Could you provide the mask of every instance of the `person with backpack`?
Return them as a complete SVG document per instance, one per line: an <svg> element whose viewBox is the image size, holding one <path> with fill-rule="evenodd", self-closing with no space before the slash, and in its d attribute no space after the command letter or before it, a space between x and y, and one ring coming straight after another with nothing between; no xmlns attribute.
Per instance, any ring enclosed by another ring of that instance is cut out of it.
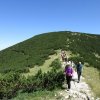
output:
<svg viewBox="0 0 100 100"><path fill-rule="evenodd" d="M65 52L64 57L64 61L67 62L68 62L68 57Z"/></svg>
<svg viewBox="0 0 100 100"><path fill-rule="evenodd" d="M64 61L64 59L65 51L61 50L61 56L63 63Z"/></svg>
<svg viewBox="0 0 100 100"><path fill-rule="evenodd" d="M80 78L82 73L82 69L83 65L82 66L81 62L78 62L77 66L76 64L76 68L78 77L78 84L80 82Z"/></svg>
<svg viewBox="0 0 100 100"><path fill-rule="evenodd" d="M68 60L68 58L65 52L66 51L61 50L61 57L63 62L67 62Z"/></svg>
<svg viewBox="0 0 100 100"><path fill-rule="evenodd" d="M68 92L70 90L71 86L71 82L73 74L73 69L71 65L69 64L68 63L65 67L65 70L64 70L66 77L66 79L68 87Z"/></svg>

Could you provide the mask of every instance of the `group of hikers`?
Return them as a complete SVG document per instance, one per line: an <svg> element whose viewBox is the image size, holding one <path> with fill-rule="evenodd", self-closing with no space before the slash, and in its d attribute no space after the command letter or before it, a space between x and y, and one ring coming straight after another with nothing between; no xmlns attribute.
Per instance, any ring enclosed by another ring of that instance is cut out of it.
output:
<svg viewBox="0 0 100 100"><path fill-rule="evenodd" d="M81 62L77 62L77 64L73 64L75 63L72 61L68 61L68 57L65 52L65 50L64 52L62 49L61 54L62 61L66 63L64 71L64 75L65 74L68 87L67 91L68 90L69 91L71 87L71 82L72 78L74 75L75 69L77 72L77 76L78 78L77 83L81 82L80 81L80 79L82 72L82 70L83 66Z"/></svg>

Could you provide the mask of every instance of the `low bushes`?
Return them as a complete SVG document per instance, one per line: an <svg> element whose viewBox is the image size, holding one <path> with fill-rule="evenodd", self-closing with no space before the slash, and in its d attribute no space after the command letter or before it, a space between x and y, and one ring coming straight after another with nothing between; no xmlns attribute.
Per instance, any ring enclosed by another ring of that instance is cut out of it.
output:
<svg viewBox="0 0 100 100"><path fill-rule="evenodd" d="M50 67L57 69L60 69L61 67L61 63L59 59L55 59L51 64Z"/></svg>
<svg viewBox="0 0 100 100"><path fill-rule="evenodd" d="M27 78L23 76L19 76L21 75L19 73L15 73L11 72L6 75L3 76L0 80L0 88L1 86L0 93L0 99L4 99L4 98L8 99L12 99L11 98L16 96L18 92L18 91L25 92L34 92L40 90L52 90L56 88L61 88L62 86L62 84L64 80L64 75L62 71L57 72L55 69L52 69L49 73L49 71L46 73L42 73L42 72L40 69L38 72L35 76L30 76Z"/></svg>

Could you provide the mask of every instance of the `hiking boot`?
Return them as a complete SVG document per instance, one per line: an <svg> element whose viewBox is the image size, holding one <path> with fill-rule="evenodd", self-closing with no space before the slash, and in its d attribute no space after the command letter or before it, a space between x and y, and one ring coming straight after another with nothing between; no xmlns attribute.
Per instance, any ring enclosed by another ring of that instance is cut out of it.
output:
<svg viewBox="0 0 100 100"><path fill-rule="evenodd" d="M78 84L80 81L77 81Z"/></svg>
<svg viewBox="0 0 100 100"><path fill-rule="evenodd" d="M67 89L67 91L70 91L70 89Z"/></svg>

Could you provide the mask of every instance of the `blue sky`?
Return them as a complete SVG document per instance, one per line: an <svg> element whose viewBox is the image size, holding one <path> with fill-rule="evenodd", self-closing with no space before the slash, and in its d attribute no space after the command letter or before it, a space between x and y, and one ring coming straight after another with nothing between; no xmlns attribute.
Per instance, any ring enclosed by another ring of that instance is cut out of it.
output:
<svg viewBox="0 0 100 100"><path fill-rule="evenodd" d="M25 40L37 34L48 32L57 31L66 31L66 30L70 31L74 31L90 33L95 34L100 34L100 0L0 0L0 50L4 49L15 44Z"/></svg>

